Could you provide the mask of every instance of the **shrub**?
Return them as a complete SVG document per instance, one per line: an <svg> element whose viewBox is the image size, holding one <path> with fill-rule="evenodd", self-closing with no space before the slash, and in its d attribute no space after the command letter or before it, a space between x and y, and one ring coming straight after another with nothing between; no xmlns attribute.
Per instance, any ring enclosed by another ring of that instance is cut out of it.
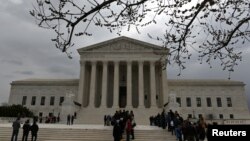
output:
<svg viewBox="0 0 250 141"><path fill-rule="evenodd" d="M14 105L8 106L4 105L6 106L0 106L0 117L32 117L34 116L33 112L31 112L28 108L24 107L21 105Z"/></svg>

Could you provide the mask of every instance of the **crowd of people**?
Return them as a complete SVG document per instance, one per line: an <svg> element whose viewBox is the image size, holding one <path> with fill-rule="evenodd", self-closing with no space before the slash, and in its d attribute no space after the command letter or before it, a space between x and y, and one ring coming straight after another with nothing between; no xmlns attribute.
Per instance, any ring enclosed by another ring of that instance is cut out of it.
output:
<svg viewBox="0 0 250 141"><path fill-rule="evenodd" d="M33 119L33 123L31 126L30 121L28 118L25 122L22 128L23 128L23 132L22 141L27 141L29 134L30 131L31 133L31 141L36 141L37 139L37 135L39 128L37 124L37 119L35 116ZM11 141L17 141L18 139L19 130L21 127L20 119L19 117L13 122L12 126L13 130L12 134Z"/></svg>
<svg viewBox="0 0 250 141"><path fill-rule="evenodd" d="M116 111L114 115L113 116L107 115L104 116L104 125L105 125L109 126L109 122L113 127L113 133L114 141L119 141L123 138L123 134L127 135L126 136L126 141L130 141L130 139L135 139L134 130L134 128L136 125L135 119L133 111L128 112L130 111L124 110L123 111L119 110L121 111Z"/></svg>
<svg viewBox="0 0 250 141"><path fill-rule="evenodd" d="M167 130L173 134L171 135L175 135L177 140L180 141L204 141L206 136L206 132L207 124L203 116L200 116L197 122L191 122L189 117L185 121L176 110L174 113L171 109L168 113L167 111L167 113L163 110L161 114L160 113L155 116L151 116L149 119L151 127L152 126L156 126L161 127L164 129L169 129Z"/></svg>
<svg viewBox="0 0 250 141"><path fill-rule="evenodd" d="M74 124L74 120L76 117L77 116L73 115L68 114L67 117L67 125L73 125Z"/></svg>
<svg viewBox="0 0 250 141"><path fill-rule="evenodd" d="M198 122L193 122L188 118L184 120L177 111L173 112L171 109L169 112L165 112L163 109L162 113L158 113L157 115L149 117L150 125L153 126L157 126L166 129L174 135L178 141L204 141L206 136L206 132L207 124L204 118L201 115L197 121ZM129 141L135 139L134 130L136 125L135 118L133 111L124 110L122 111L120 110L115 112L113 116L109 115L104 115L104 126L113 126L113 133L114 141L120 141L123 137L123 135L126 135L126 141ZM31 132L32 140L30 141L36 141L37 137L37 133L39 129L38 124L37 126L38 117L34 117L32 126L30 123L30 119L26 120L22 127L23 131L22 141L27 141L30 132ZM12 123L13 131L11 141L17 141L19 130L21 127L20 118L18 118ZM67 125L73 125L74 120L76 117L76 115L67 115Z"/></svg>

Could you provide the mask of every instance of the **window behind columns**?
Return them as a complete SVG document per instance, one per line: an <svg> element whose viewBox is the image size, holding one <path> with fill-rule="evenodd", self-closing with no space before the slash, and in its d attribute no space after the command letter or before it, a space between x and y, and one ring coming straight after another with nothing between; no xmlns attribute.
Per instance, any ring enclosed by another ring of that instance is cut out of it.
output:
<svg viewBox="0 0 250 141"><path fill-rule="evenodd" d="M102 81L103 77L102 75L103 71L103 67L101 63L99 62L98 61L96 68L96 91L94 100L95 106L96 107L100 107L101 103L102 91Z"/></svg>
<svg viewBox="0 0 250 141"><path fill-rule="evenodd" d="M136 63L132 63L132 102L133 108L137 108L138 107L139 97L138 84L139 86L138 73L138 64ZM145 93L145 97L144 97L146 101L149 101L150 97L149 98L149 93L147 93L149 92Z"/></svg>
<svg viewBox="0 0 250 141"><path fill-rule="evenodd" d="M114 78L114 64L110 63L109 62L108 69L108 74L107 78L108 82L107 87L107 107L110 108L113 106L113 94Z"/></svg>
<svg viewBox="0 0 250 141"><path fill-rule="evenodd" d="M146 108L150 108L151 104L150 99L152 98L152 94L150 92L150 84L151 86L150 82L151 84L150 79L150 67L149 62L145 62L143 66L143 71L144 77L143 75L144 83L143 81L144 85L144 95L147 95L147 99L148 100L144 99L144 103L142 104L144 104ZM155 91L155 98L153 99L156 99L156 105L158 102L158 98L156 89ZM140 99L140 96L139 97Z"/></svg>

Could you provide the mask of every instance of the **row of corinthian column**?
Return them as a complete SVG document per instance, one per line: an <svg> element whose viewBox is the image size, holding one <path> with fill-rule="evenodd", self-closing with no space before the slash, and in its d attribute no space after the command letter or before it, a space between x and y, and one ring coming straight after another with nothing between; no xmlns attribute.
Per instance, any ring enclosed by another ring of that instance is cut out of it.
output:
<svg viewBox="0 0 250 141"><path fill-rule="evenodd" d="M87 107L94 108L95 108L95 102L96 84L97 78L96 80L97 61L87 61L91 63L90 89L89 92L89 103ZM108 62L112 62L110 61L102 61L103 65L102 77L101 94L101 105L99 105L103 108L107 108L107 98L108 76ZM119 61L112 61L114 64L114 74L113 95L113 104L112 108L119 108ZM138 61L138 79L139 83L138 87L139 93L138 108L143 108L144 106L144 73L143 69L144 61ZM127 97L126 108L132 108L132 61L128 61L126 62L127 66L127 75L126 90L127 94L126 95ZM157 106L156 101L157 101L156 96L156 88L155 67L155 61L149 61L150 63L150 85L151 103L151 107L155 107ZM84 86L86 82L85 80L86 78L86 71L85 67L86 65L86 61L81 61L81 69L80 74L79 87L77 99L79 103L83 105L83 96L85 91L84 90ZM166 92L167 88L166 81L166 74L165 70L162 70L162 76L161 74L162 84L162 93L163 103L166 102Z"/></svg>

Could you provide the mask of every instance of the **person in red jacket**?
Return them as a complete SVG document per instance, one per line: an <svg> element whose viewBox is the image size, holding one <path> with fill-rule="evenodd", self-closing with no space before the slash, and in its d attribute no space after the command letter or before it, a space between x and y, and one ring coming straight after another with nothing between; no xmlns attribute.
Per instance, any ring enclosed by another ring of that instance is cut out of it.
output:
<svg viewBox="0 0 250 141"><path fill-rule="evenodd" d="M126 133L126 141L130 141L130 137L132 129L132 127L131 118L128 118L126 122L126 127L125 125Z"/></svg>

